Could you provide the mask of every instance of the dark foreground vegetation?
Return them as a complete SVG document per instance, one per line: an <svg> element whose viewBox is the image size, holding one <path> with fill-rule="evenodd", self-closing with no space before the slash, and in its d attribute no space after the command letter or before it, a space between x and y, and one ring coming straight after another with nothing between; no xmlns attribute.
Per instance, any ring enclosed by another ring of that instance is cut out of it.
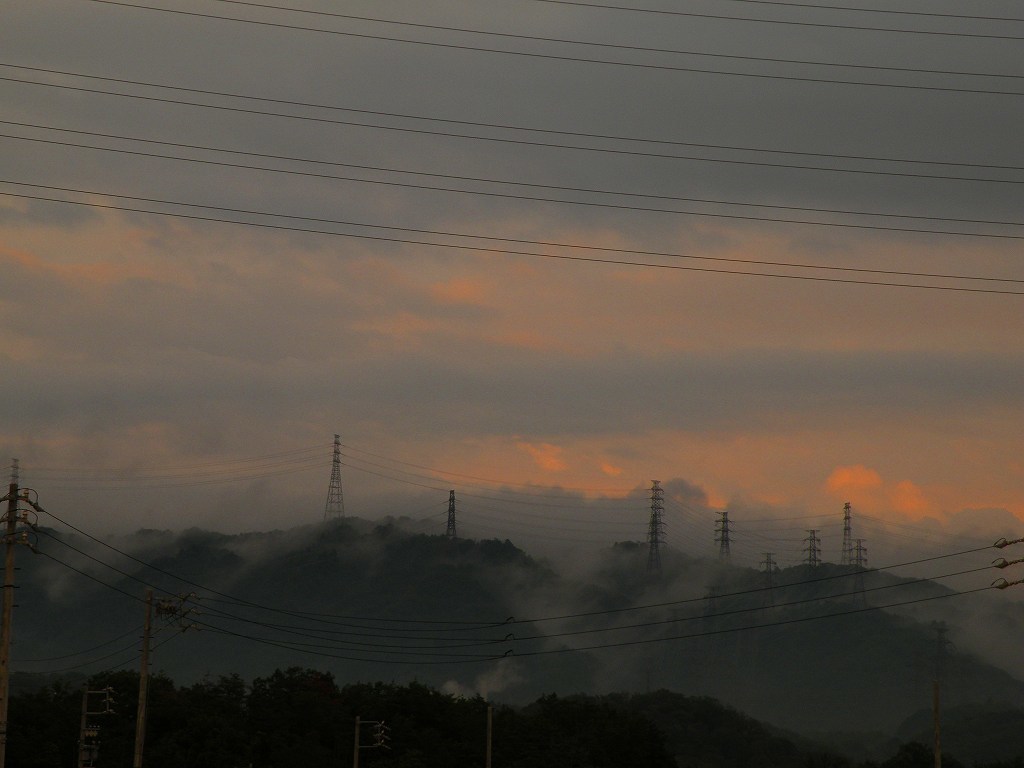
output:
<svg viewBox="0 0 1024 768"><path fill-rule="evenodd" d="M148 768L335 768L352 765L356 716L362 719L360 766L366 768L457 768L485 765L487 704L482 698L455 698L422 685L356 684L339 687L331 674L293 667L247 684L239 676L226 676L181 688L162 675L151 678L144 765ZM494 707L492 766L502 768L933 768L932 750L918 743L902 744L890 759L872 763L853 763L843 757L799 745L716 701L661 691L639 695L543 697L523 708ZM60 682L11 696L7 764L19 768L72 768L77 765L83 686ZM129 768L133 759L138 676L130 671L91 677L89 690L114 689L113 713L89 715L89 726L98 726L97 768ZM375 747L376 720L388 726L388 749ZM984 768L1024 768L1024 760L987 763ZM106 710L103 693L90 696L90 711ZM944 757L945 768L969 768L950 756Z"/></svg>

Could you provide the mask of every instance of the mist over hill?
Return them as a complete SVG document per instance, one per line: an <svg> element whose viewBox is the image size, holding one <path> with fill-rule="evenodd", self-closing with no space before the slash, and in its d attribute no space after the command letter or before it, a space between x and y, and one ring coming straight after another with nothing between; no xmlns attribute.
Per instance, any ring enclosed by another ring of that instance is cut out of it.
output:
<svg viewBox="0 0 1024 768"><path fill-rule="evenodd" d="M644 692L663 688L688 695L715 697L754 717L797 732L876 732L889 735L930 702L938 640L933 621L946 620L949 637L958 638L958 620L977 620L977 604L934 582L828 564L776 570L770 591L761 572L663 550L661 573L647 572L647 546L626 541L606 549L588 566L535 559L509 541L449 539L415 532L411 521L396 518L382 524L346 518L284 530L230 535L195 529L179 532L147 530L102 541L49 530L40 531L38 557L20 553L12 669L22 672L70 674L136 667L145 589L154 588L158 604L152 666L182 683L233 672L249 678L301 664L331 671L340 682L420 682L450 693L521 705L546 694ZM998 665L950 644L942 673L946 706L1024 707L1024 684Z"/></svg>

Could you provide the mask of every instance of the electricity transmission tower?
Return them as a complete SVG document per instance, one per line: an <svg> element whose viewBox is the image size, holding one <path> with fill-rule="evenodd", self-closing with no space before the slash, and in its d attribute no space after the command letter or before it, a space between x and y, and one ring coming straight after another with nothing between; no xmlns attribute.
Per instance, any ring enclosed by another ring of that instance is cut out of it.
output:
<svg viewBox="0 0 1024 768"><path fill-rule="evenodd" d="M853 564L853 547L851 517L851 505L849 501L844 504L843 529L843 533L840 564L843 565L849 565Z"/></svg>
<svg viewBox="0 0 1024 768"><path fill-rule="evenodd" d="M663 517L663 511L664 493L659 480L653 480L651 491L651 508L648 533L648 541L649 547L647 569L649 573L661 571L661 563L660 548L663 541L664 526Z"/></svg>
<svg viewBox="0 0 1024 768"><path fill-rule="evenodd" d="M863 571L867 566L867 548L863 543L864 539L856 539L854 549L853 564L858 571Z"/></svg>
<svg viewBox="0 0 1024 768"><path fill-rule="evenodd" d="M807 555L806 564L813 568L817 567L821 561L821 553L820 542L817 529L809 529L806 541L807 545L806 551Z"/></svg>
<svg viewBox="0 0 1024 768"><path fill-rule="evenodd" d="M341 483L341 451L340 436L335 433L334 438L332 468L331 476L324 514L325 521L331 518L344 516L344 504Z"/></svg>
<svg viewBox="0 0 1024 768"><path fill-rule="evenodd" d="M728 510L723 510L719 518L716 522L715 535L715 543L719 545L719 561L730 561L730 527L728 515Z"/></svg>
<svg viewBox="0 0 1024 768"><path fill-rule="evenodd" d="M774 606L774 599L775 573L777 569L777 565L774 559L774 553L766 552L763 560L761 564L765 578L765 596L763 601L766 606Z"/></svg>
<svg viewBox="0 0 1024 768"><path fill-rule="evenodd" d="M855 589L859 594L862 603L866 601L864 597L864 572L867 566L867 549L863 543L863 539L856 539L853 551L853 563L855 570Z"/></svg>
<svg viewBox="0 0 1024 768"><path fill-rule="evenodd" d="M456 514L455 489L450 490L447 523L446 537L450 540L454 540L457 536L456 531Z"/></svg>

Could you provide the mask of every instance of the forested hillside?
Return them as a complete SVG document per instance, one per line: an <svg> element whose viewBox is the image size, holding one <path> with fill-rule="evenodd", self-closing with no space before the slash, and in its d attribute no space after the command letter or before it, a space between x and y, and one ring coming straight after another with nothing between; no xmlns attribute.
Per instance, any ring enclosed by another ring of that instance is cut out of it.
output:
<svg viewBox="0 0 1024 768"><path fill-rule="evenodd" d="M938 606L959 598L940 585L826 564L777 571L769 591L760 572L690 558L666 549L660 574L647 573L644 546L626 543L607 549L590 565L537 561L508 541L451 539L408 532L401 520L380 526L350 518L283 531L230 535L194 530L178 533L150 531L106 542L51 531L40 536L41 557L22 556L12 658L14 671L61 674L92 673L104 669L136 669L145 590L156 591L152 666L186 685L233 674L254 679L269 669L310 666L330 672L341 684L382 680L402 685L416 681L448 693L522 706L543 696L666 689L689 695L715 697L758 719L800 733L862 732L885 744L908 717L930 706L936 636L933 626L877 606L925 600ZM966 653L952 651L942 695L947 707L985 703L999 710L1024 705L1024 683Z"/></svg>
<svg viewBox="0 0 1024 768"><path fill-rule="evenodd" d="M483 765L487 748L487 702L480 697L466 698L445 694L416 683L403 686L383 683L338 684L331 674L310 669L290 668L247 683L233 674L180 687L162 674L151 679L144 756L147 768L333 768L352 764L359 717L359 765L368 768L443 768ZM494 706L492 712L492 765L508 768L933 768L931 750L915 741L893 746L889 755L877 761L853 761L837 753L792 740L714 700L658 691L649 694L561 697L549 694L521 708ZM9 764L21 768L72 768L76 763L82 692L79 686L53 684L13 696L7 756ZM112 689L112 712L88 716L88 727L96 730L96 768L125 768L133 762L138 675L128 671L90 678L91 709L102 713L106 688ZM1022 760L973 761L978 768L1020 768ZM949 768L962 768L967 764L948 751L943 763Z"/></svg>

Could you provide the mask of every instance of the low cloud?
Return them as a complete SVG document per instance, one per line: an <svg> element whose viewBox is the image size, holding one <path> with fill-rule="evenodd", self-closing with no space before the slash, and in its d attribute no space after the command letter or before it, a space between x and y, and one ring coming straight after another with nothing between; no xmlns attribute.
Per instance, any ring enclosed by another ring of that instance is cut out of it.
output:
<svg viewBox="0 0 1024 768"><path fill-rule="evenodd" d="M841 494L856 491L874 490L882 486L882 479L878 472L862 465L838 467L831 473L826 481L826 487L829 492Z"/></svg>
<svg viewBox="0 0 1024 768"><path fill-rule="evenodd" d="M535 444L520 442L519 447L531 456L538 467L549 472L559 472L566 469L567 465L562 455L562 448L548 443Z"/></svg>
<svg viewBox="0 0 1024 768"><path fill-rule="evenodd" d="M523 678L521 667L514 659L501 659L492 668L477 676L471 684L464 684L454 679L447 680L441 687L442 692L454 696L465 698L469 698L477 695L487 700L522 682Z"/></svg>

